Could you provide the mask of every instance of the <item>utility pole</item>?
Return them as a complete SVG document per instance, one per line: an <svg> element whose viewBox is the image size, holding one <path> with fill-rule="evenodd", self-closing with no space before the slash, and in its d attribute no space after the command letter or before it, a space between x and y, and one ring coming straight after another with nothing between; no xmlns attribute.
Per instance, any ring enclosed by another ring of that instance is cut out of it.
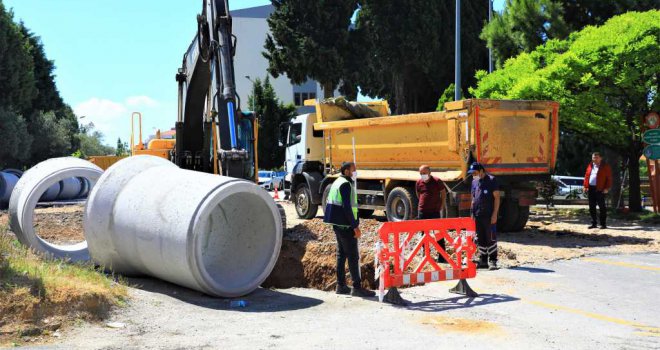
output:
<svg viewBox="0 0 660 350"><path fill-rule="evenodd" d="M455 23L455 101L461 100L461 52L460 23L460 0L456 0Z"/></svg>
<svg viewBox="0 0 660 350"><path fill-rule="evenodd" d="M488 0L488 23L490 24L492 19L493 1L494 0ZM493 69L493 65L492 48L489 47L489 58L488 56L489 64L489 73L492 73Z"/></svg>

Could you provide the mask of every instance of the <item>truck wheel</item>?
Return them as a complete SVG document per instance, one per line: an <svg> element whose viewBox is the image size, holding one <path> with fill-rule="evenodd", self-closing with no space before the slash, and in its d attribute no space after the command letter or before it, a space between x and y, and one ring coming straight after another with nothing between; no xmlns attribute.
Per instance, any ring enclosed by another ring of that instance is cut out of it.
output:
<svg viewBox="0 0 660 350"><path fill-rule="evenodd" d="M280 203L276 203L276 205L280 214L282 223L282 228L284 232L287 228L286 224L287 226L286 213L284 208Z"/></svg>
<svg viewBox="0 0 660 350"><path fill-rule="evenodd" d="M416 218L417 210L417 198L407 189L403 187L396 187L387 195L386 210L387 220L394 222L399 221L412 220Z"/></svg>
<svg viewBox="0 0 660 350"><path fill-rule="evenodd" d="M374 211L375 210L369 209L358 209L358 214L359 218L366 219L370 218L373 215Z"/></svg>
<svg viewBox="0 0 660 350"><path fill-rule="evenodd" d="M331 184L328 184L324 189L322 196L322 209L324 213L327 205L327 201L331 186Z"/></svg>
<svg viewBox="0 0 660 350"><path fill-rule="evenodd" d="M304 184L300 184L297 188L295 192L294 199L295 208L299 218L304 219L311 219L315 217L317 213L318 209L318 204L312 204L312 198L310 189Z"/></svg>
<svg viewBox="0 0 660 350"><path fill-rule="evenodd" d="M500 216L497 223L497 232L509 232L513 231L519 215L518 212L518 204L514 201L505 199L501 202L500 211Z"/></svg>
<svg viewBox="0 0 660 350"><path fill-rule="evenodd" d="M512 230L514 232L518 232L523 231L529 218L530 212L530 207L528 206L519 206L518 209L518 217L514 226Z"/></svg>

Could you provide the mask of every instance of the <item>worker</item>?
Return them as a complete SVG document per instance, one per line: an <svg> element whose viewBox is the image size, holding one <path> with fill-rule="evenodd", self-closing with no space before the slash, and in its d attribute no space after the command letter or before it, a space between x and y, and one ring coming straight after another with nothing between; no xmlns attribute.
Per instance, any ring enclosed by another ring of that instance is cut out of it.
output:
<svg viewBox="0 0 660 350"><path fill-rule="evenodd" d="M606 203L605 198L609 191L612 185L612 172L609 164L603 161L599 152L592 153L592 161L587 167L583 184L585 192L588 192L589 207L592 223L589 229L597 228L597 219L599 219L602 230L607 228L606 222L607 214ZM597 214L596 206L597 204L600 211L600 218Z"/></svg>
<svg viewBox="0 0 660 350"><path fill-rule="evenodd" d="M478 251L478 267L494 270L498 269L497 260L498 251L497 247L496 228L497 221L500 203L500 194L497 181L494 176L487 173L482 165L478 162L474 162L469 166L468 175L472 175L472 184L471 188L472 200L472 216L476 224L476 228Z"/></svg>
<svg viewBox="0 0 660 350"><path fill-rule="evenodd" d="M324 213L324 222L332 225L337 241L337 266L336 273L337 279L336 294L351 294L352 296L369 297L375 296L375 292L362 288L361 281L359 261L358 240L362 234L359 227L357 196L354 183L357 177L356 165L351 162L344 162L340 169L341 175L335 180L330 189ZM347 259L353 284L351 290L346 286L345 267Z"/></svg>
<svg viewBox="0 0 660 350"><path fill-rule="evenodd" d="M419 220L430 219L436 219L441 217L441 213L444 208L446 197L446 189L443 181L432 175L430 166L426 165L421 165L419 169L420 178L416 183L415 189L418 200L418 212L417 219ZM444 239L439 239L437 244L445 251L445 243ZM437 262L446 262L445 258L439 253L438 254Z"/></svg>

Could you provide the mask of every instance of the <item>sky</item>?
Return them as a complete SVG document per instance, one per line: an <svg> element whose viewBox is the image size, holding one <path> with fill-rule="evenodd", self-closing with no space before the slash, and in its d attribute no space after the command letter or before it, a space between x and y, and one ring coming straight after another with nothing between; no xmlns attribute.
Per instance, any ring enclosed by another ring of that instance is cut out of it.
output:
<svg viewBox="0 0 660 350"><path fill-rule="evenodd" d="M115 146L118 137L127 142L130 136L130 114L136 110L142 113L144 138L154 133L156 129L167 130L175 125L177 106L177 86L175 75L182 62L183 55L196 32L196 15L201 12L201 1L177 0L144 1L126 0L99 1L85 0L65 0L55 1L33 0L1 0L8 9L13 10L15 20L22 20L29 29L41 38L48 58L55 62L55 72L57 86L64 101L72 107L82 123L93 122L97 129L105 135L104 143ZM229 0L231 10L270 4L270 0ZM502 10L504 0L494 0L494 10Z"/></svg>

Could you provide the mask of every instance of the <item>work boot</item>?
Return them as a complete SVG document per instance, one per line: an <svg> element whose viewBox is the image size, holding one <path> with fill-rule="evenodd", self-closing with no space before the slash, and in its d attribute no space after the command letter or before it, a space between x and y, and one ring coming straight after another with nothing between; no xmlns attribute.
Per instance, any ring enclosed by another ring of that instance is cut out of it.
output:
<svg viewBox="0 0 660 350"><path fill-rule="evenodd" d="M337 285L336 290L336 294L345 295L347 295L351 293L351 289L348 286L344 285Z"/></svg>
<svg viewBox="0 0 660 350"><path fill-rule="evenodd" d="M591 229L595 229L599 227L595 224L593 224L587 228Z"/></svg>
<svg viewBox="0 0 660 350"><path fill-rule="evenodd" d="M603 226L602 224L600 228L603 229L607 229L607 226L603 224Z"/></svg>
<svg viewBox="0 0 660 350"><path fill-rule="evenodd" d="M486 269L490 266L489 265L486 258L484 257L485 258L480 258L478 262L477 267L479 269Z"/></svg>
<svg viewBox="0 0 660 350"><path fill-rule="evenodd" d="M488 262L488 269L492 271L493 270L498 270L499 268L497 264L497 261L493 260L492 260Z"/></svg>
<svg viewBox="0 0 660 350"><path fill-rule="evenodd" d="M373 291L360 287L353 287L351 292L351 296L366 297L375 297L376 293Z"/></svg>

